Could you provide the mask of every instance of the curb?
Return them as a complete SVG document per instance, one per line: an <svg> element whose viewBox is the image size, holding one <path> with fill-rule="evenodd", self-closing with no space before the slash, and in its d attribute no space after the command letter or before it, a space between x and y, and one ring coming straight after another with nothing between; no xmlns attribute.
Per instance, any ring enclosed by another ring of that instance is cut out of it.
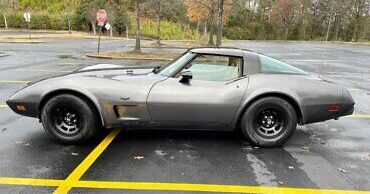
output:
<svg viewBox="0 0 370 194"><path fill-rule="evenodd" d="M325 44L326 42L325 41L313 40L306 40L308 41L302 40L223 40L223 42L268 42L285 43L321 43ZM338 44L342 44L357 45L361 45L370 46L370 42L353 42L335 41L328 41L327 43Z"/></svg>
<svg viewBox="0 0 370 194"><path fill-rule="evenodd" d="M9 54L1 53L0 52L0 57L4 57L9 56Z"/></svg>
<svg viewBox="0 0 370 194"><path fill-rule="evenodd" d="M170 61L174 59L172 58L160 58L162 57L156 58L152 58L148 57L144 58L130 57L116 56L102 55L91 53L87 53L86 56L89 57L95 58L110 59L120 59L137 60L149 60L166 61Z"/></svg>
<svg viewBox="0 0 370 194"><path fill-rule="evenodd" d="M27 44L35 44L44 43L44 41L18 41L4 40L6 41L0 40L0 43L12 43Z"/></svg>
<svg viewBox="0 0 370 194"><path fill-rule="evenodd" d="M141 46L141 48L149 48L164 49L186 49L195 48L193 47L189 47L173 46L165 46L161 47L153 46ZM129 47L131 48L136 46L133 45L125 45L125 47Z"/></svg>

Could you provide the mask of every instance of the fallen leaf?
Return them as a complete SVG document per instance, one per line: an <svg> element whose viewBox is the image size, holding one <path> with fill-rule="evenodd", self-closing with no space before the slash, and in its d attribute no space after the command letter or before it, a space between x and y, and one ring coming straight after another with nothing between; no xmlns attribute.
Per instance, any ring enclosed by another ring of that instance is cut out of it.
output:
<svg viewBox="0 0 370 194"><path fill-rule="evenodd" d="M78 156L80 154L73 152L71 152L71 155L74 156Z"/></svg>
<svg viewBox="0 0 370 194"><path fill-rule="evenodd" d="M293 166L288 166L289 169L292 170L296 167Z"/></svg>
<svg viewBox="0 0 370 194"><path fill-rule="evenodd" d="M304 145L305 146L301 146L301 149L308 151L309 151L310 148L308 146Z"/></svg>
<svg viewBox="0 0 370 194"><path fill-rule="evenodd" d="M337 170L342 173L347 173L348 171L344 169L340 168L337 169Z"/></svg>
<svg viewBox="0 0 370 194"><path fill-rule="evenodd" d="M24 146L31 146L29 145L31 144L28 143L24 144Z"/></svg>
<svg viewBox="0 0 370 194"><path fill-rule="evenodd" d="M355 165L350 165L349 168L353 169L357 169L359 167Z"/></svg>
<svg viewBox="0 0 370 194"><path fill-rule="evenodd" d="M285 183L282 181L278 181L279 186L280 185L283 185Z"/></svg>
<svg viewBox="0 0 370 194"><path fill-rule="evenodd" d="M359 156L358 158L361 160L366 160L366 156Z"/></svg>
<svg viewBox="0 0 370 194"><path fill-rule="evenodd" d="M1 131L3 132L7 130L7 128L3 128Z"/></svg>
<svg viewBox="0 0 370 194"><path fill-rule="evenodd" d="M325 144L326 143L325 140L321 139L323 138L316 137L315 140L315 142L321 144Z"/></svg>
<svg viewBox="0 0 370 194"><path fill-rule="evenodd" d="M135 156L134 159L136 160L140 160L145 158L142 156Z"/></svg>

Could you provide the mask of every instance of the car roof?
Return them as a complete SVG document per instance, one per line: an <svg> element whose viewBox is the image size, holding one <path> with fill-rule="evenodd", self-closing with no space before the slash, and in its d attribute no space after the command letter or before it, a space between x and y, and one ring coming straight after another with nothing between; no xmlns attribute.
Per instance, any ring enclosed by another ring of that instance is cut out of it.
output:
<svg viewBox="0 0 370 194"><path fill-rule="evenodd" d="M252 54L253 52L243 49L231 47L203 47L199 48L192 48L188 50L191 52L201 54L207 54L224 55L235 56L242 57L244 52L245 53Z"/></svg>

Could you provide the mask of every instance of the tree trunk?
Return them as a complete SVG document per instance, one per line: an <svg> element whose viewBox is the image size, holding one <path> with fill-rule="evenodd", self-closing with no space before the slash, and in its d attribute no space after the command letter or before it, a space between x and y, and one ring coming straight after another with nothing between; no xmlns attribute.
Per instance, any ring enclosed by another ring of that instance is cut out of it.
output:
<svg viewBox="0 0 370 194"><path fill-rule="evenodd" d="M340 24L341 26L340 22L341 21L338 21L336 27L335 40L338 41L339 30Z"/></svg>
<svg viewBox="0 0 370 194"><path fill-rule="evenodd" d="M110 37L113 37L113 27L111 27L110 30Z"/></svg>
<svg viewBox="0 0 370 194"><path fill-rule="evenodd" d="M96 36L96 26L94 22L91 22L92 27L93 31L93 35Z"/></svg>
<svg viewBox="0 0 370 194"><path fill-rule="evenodd" d="M205 19L204 22L204 36L206 36L207 32L207 19Z"/></svg>
<svg viewBox="0 0 370 194"><path fill-rule="evenodd" d="M7 20L6 15L6 9L4 0L2 0L3 14L4 21L5 29L8 30Z"/></svg>
<svg viewBox="0 0 370 194"><path fill-rule="evenodd" d="M129 36L129 28L127 24L126 26L126 37L128 40Z"/></svg>
<svg viewBox="0 0 370 194"><path fill-rule="evenodd" d="M68 28L69 34L73 33L71 31L71 24L69 12L67 16L68 24Z"/></svg>
<svg viewBox="0 0 370 194"><path fill-rule="evenodd" d="M140 39L140 26L139 9L139 5L138 0L136 0L135 3L135 7L136 23L136 41L134 51L139 52L141 52Z"/></svg>
<svg viewBox="0 0 370 194"><path fill-rule="evenodd" d="M208 41L209 46L214 46L213 38L214 34L214 23L213 25L214 19L214 0L211 0L211 4L209 12L210 12L210 19L209 17L210 23L210 32L209 43Z"/></svg>
<svg viewBox="0 0 370 194"><path fill-rule="evenodd" d="M161 37L160 30L160 13L161 9L160 5L160 1L158 1L156 7L157 5L156 12L157 28L157 38L156 43L159 47L161 43L160 42Z"/></svg>
<svg viewBox="0 0 370 194"><path fill-rule="evenodd" d="M285 40L288 40L289 32L289 27L287 26L285 26L285 31L284 36Z"/></svg>
<svg viewBox="0 0 370 194"><path fill-rule="evenodd" d="M216 46L221 46L222 32L222 24L223 26L222 22L223 8L223 0L218 0L218 11L217 28L217 35Z"/></svg>
<svg viewBox="0 0 370 194"><path fill-rule="evenodd" d="M332 16L330 15L333 13L330 13L328 24L326 35L326 43L329 39L331 25Z"/></svg>

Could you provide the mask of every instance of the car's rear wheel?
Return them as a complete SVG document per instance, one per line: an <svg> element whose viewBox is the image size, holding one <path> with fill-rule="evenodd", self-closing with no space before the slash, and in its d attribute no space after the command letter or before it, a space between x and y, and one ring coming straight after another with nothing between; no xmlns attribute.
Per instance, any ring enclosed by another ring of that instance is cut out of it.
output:
<svg viewBox="0 0 370 194"><path fill-rule="evenodd" d="M52 138L60 142L70 144L81 143L89 139L96 133L99 123L97 118L97 114L93 106L88 102L76 96L68 94L63 94L55 96L48 100L44 106L41 111L41 120L45 130Z"/></svg>
<svg viewBox="0 0 370 194"><path fill-rule="evenodd" d="M252 103L247 109L243 115L241 122L242 130L243 133L246 138L251 141L252 144L263 147L273 147L280 146L292 135L296 128L297 124L297 115L294 108L290 103L283 99L276 97L267 97L258 100Z"/></svg>

